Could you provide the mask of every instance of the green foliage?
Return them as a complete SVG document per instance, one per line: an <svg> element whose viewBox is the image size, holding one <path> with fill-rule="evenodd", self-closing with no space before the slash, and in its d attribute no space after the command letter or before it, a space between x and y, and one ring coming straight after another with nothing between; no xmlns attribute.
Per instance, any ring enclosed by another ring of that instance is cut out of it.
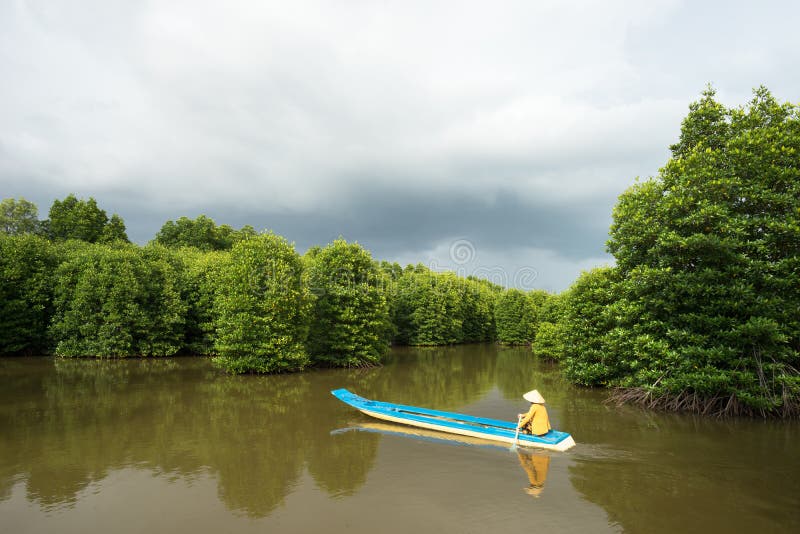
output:
<svg viewBox="0 0 800 534"><path fill-rule="evenodd" d="M531 348L533 355L542 358L558 360L562 359L566 348L563 331L557 323L547 322L540 322L537 326L536 334L532 343Z"/></svg>
<svg viewBox="0 0 800 534"><path fill-rule="evenodd" d="M412 272L406 273L397 281L395 297L398 303L397 311L402 311L402 315L398 314L397 320L398 328L398 341L414 345L446 345L462 342L462 319L459 313L460 301L455 276L449 273L435 273L428 271L422 273Z"/></svg>
<svg viewBox="0 0 800 534"><path fill-rule="evenodd" d="M183 264L183 286L182 297L187 306L184 347L190 354L209 355L214 354L214 348L216 325L216 319L214 303L217 293L225 290L220 285L219 279L220 273L229 258L229 253L216 251L204 252L191 248L183 248L177 252Z"/></svg>
<svg viewBox="0 0 800 534"><path fill-rule="evenodd" d="M143 356L168 356L176 353L181 346L185 308L179 293L179 275L167 250L160 247L140 248L123 244L117 246L93 245L70 242L64 248L65 260L57 267L54 297L54 313L50 333L56 345L55 354L69 357L84 356L107 357Z"/></svg>
<svg viewBox="0 0 800 534"><path fill-rule="evenodd" d="M378 364L387 349L390 330L389 313L385 292L383 275L367 251L357 244L339 239L314 254L308 270L308 284L315 296L308 346L314 361L329 365L347 367L364 367Z"/></svg>
<svg viewBox="0 0 800 534"><path fill-rule="evenodd" d="M57 263L57 254L53 246L43 238L32 235L17 235L11 236L0 233L0 354L19 353L45 353L48 343L46 332L51 313L53 271Z"/></svg>
<svg viewBox="0 0 800 534"><path fill-rule="evenodd" d="M513 288L505 291L498 295L495 313L498 340L502 343L512 345L522 345L531 343L535 336L538 309L546 296L543 292L529 293Z"/></svg>
<svg viewBox="0 0 800 534"><path fill-rule="evenodd" d="M124 222L120 216L114 213L111 218L103 228L99 241L103 243L113 243L117 241L129 242Z"/></svg>
<svg viewBox="0 0 800 534"><path fill-rule="evenodd" d="M92 243L98 242L102 237L104 228L108 221L107 213L99 208L94 198L90 197L88 201L78 199L71 193L63 201L55 200L52 205L49 212L48 228L51 238L58 241L73 239L85 241Z"/></svg>
<svg viewBox="0 0 800 534"><path fill-rule="evenodd" d="M38 220L38 207L34 204L21 197L18 200L13 198L7 198L0 201L0 234L15 235L34 234L40 232L40 223Z"/></svg>
<svg viewBox="0 0 800 534"><path fill-rule="evenodd" d="M462 329L461 342L469 343L490 341L494 341L496 337L495 310L496 294L500 291L499 287L485 280L474 278L458 279L461 289L461 303L459 311L462 321Z"/></svg>
<svg viewBox="0 0 800 534"><path fill-rule="evenodd" d="M495 339L494 302L498 287L483 280L458 278L454 273L439 273L433 272L421 265L406 267L391 285L391 314L395 332L395 342L400 344L419 345L446 345L466 342L489 341Z"/></svg>
<svg viewBox="0 0 800 534"><path fill-rule="evenodd" d="M683 158L700 146L717 150L723 147L730 133L730 125L728 119L729 111L721 104L715 100L715 90L710 85L702 92L702 97L699 101L691 103L689 107L691 113L682 121L680 140L669 148L674 158Z"/></svg>
<svg viewBox="0 0 800 534"><path fill-rule="evenodd" d="M616 256L617 269L586 274L577 281L567 296L563 324L568 337L565 364L568 375L580 383L619 386L635 389L653 405L660 399L671 399L669 406L707 411L789 415L797 412L800 402L800 285L800 144L800 114L796 106L778 103L766 89L760 87L746 108L728 109L715 101L713 90L706 91L683 122L680 141L672 147L673 155L657 178L637 184L622 195L615 209L608 250Z"/></svg>
<svg viewBox="0 0 800 534"><path fill-rule="evenodd" d="M391 263L386 261L380 261L380 269L388 278L392 282L398 280L403 273L403 268L396 262Z"/></svg>
<svg viewBox="0 0 800 534"><path fill-rule="evenodd" d="M54 200L49 212L49 219L40 223L40 231L55 241L63 241L72 239L95 243L129 242L126 232L124 221L119 215L115 214L109 219L105 211L99 208L95 199L91 197L87 200L79 200L72 193L63 200Z"/></svg>
<svg viewBox="0 0 800 534"><path fill-rule="evenodd" d="M624 358L616 358L620 347L613 342L625 343L625 335L614 330L615 326L614 304L618 302L618 273L615 268L604 267L583 272L563 296L561 315L559 322L562 331L558 333L550 333L547 342L554 346L555 351L559 352L565 374L574 382L585 385L612 385L614 380L623 377L629 368L624 365Z"/></svg>
<svg viewBox="0 0 800 534"><path fill-rule="evenodd" d="M544 295L538 308L537 323L540 324L544 322L556 323L560 320L564 313L565 300L564 293L560 294L551 294L543 292Z"/></svg>
<svg viewBox="0 0 800 534"><path fill-rule="evenodd" d="M494 306L500 287L476 278L462 279L452 273L434 273L421 265L404 269L395 263L376 263L362 247L339 240L325 248L311 247L302 259L278 236L256 236L251 226L236 230L200 215L194 222L185 218L166 224L155 243L143 248L128 243L123 220L115 214L109 221L93 199L82 201L71 195L51 208L52 237L59 240L55 247L40 239L24 241L4 240L7 251L2 266L8 274L3 280L5 340L3 352L44 351L50 346L61 356L112 357L185 353L216 355L218 364L233 372L277 372L301 369L311 362L304 349L307 341L316 363L352 367L378 364L393 334L395 342L422 345L436 345L495 340L496 334ZM52 255L36 253L37 245L54 251ZM310 299L309 286L320 292L318 299ZM310 338L306 337L312 312L314 320ZM238 251L219 250L235 245L242 244ZM176 248L165 248L159 241Z"/></svg>
<svg viewBox="0 0 800 534"><path fill-rule="evenodd" d="M558 360L563 359L566 348L565 330L560 324L563 318L566 298L564 294L560 295L551 295L547 294L539 308L536 324L536 332L531 347L533 354L542 358Z"/></svg>
<svg viewBox="0 0 800 534"><path fill-rule="evenodd" d="M220 289L215 297L214 312L217 323L215 345L218 356L214 358L216 364L232 373L266 373L302 370L309 363L304 344L307 336L310 311L310 295L302 280L303 263L293 247L284 238L268 233L235 243L230 253L230 258L222 267L219 274Z"/></svg>
<svg viewBox="0 0 800 534"><path fill-rule="evenodd" d="M220 250L230 250L235 243L243 239L254 237L258 234L252 226L246 225L238 231L227 225L217 226L214 220L204 215L200 215L193 220L183 216L176 221L169 220L161 227L154 240L157 243L171 248L192 247L205 251Z"/></svg>

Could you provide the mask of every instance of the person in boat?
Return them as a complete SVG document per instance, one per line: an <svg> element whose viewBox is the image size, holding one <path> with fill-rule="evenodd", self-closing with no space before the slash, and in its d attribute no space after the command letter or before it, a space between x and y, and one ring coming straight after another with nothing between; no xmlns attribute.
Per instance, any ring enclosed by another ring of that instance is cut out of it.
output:
<svg viewBox="0 0 800 534"><path fill-rule="evenodd" d="M526 452L518 451L517 452L520 463L527 475L529 480L529 486L523 489L526 493L534 497L539 497L543 491L549 467L550 460L550 456Z"/></svg>
<svg viewBox="0 0 800 534"><path fill-rule="evenodd" d="M520 431L537 436L546 434L551 428L547 411L544 405L545 400L537 390L533 390L524 394L523 398L531 403L529 411L525 414L518 414L519 421L518 426Z"/></svg>

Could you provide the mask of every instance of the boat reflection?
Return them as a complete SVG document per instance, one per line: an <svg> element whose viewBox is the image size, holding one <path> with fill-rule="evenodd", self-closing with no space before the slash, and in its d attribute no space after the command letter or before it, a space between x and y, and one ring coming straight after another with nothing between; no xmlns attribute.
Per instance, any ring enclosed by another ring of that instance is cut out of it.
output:
<svg viewBox="0 0 800 534"><path fill-rule="evenodd" d="M473 437L449 434L413 427L407 427L388 423L362 422L332 431L332 435L354 432L363 432L405 437L422 441L455 445L486 448L508 451L510 447L496 442ZM529 481L529 485L523 489L526 493L538 499L543 492L550 464L550 455L532 452L528 449L516 449L519 461Z"/></svg>
<svg viewBox="0 0 800 534"><path fill-rule="evenodd" d="M509 450L509 445L504 445L497 442L472 437L446 433L414 427L387 423L364 422L362 423L354 423L346 427L334 430L330 434L340 434L354 431L406 437L421 441L478 447L503 450Z"/></svg>

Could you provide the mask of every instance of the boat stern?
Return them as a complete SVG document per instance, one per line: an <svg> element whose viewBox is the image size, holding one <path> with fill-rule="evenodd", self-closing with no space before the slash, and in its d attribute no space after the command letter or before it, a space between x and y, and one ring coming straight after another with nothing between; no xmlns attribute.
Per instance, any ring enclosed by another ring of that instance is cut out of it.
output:
<svg viewBox="0 0 800 534"><path fill-rule="evenodd" d="M557 450L555 451L563 452L568 450L576 445L574 440L570 434L569 436L559 442L552 447L552 450Z"/></svg>

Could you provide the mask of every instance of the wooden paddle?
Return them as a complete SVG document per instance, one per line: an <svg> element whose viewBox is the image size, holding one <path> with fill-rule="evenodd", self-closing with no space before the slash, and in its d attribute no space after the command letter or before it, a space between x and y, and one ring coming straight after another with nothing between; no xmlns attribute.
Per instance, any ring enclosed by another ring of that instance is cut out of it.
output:
<svg viewBox="0 0 800 534"><path fill-rule="evenodd" d="M523 416L522 415L518 415L518 422L515 435L514 442L511 447L511 451L515 451L517 447L519 433L520 429L519 424Z"/></svg>

